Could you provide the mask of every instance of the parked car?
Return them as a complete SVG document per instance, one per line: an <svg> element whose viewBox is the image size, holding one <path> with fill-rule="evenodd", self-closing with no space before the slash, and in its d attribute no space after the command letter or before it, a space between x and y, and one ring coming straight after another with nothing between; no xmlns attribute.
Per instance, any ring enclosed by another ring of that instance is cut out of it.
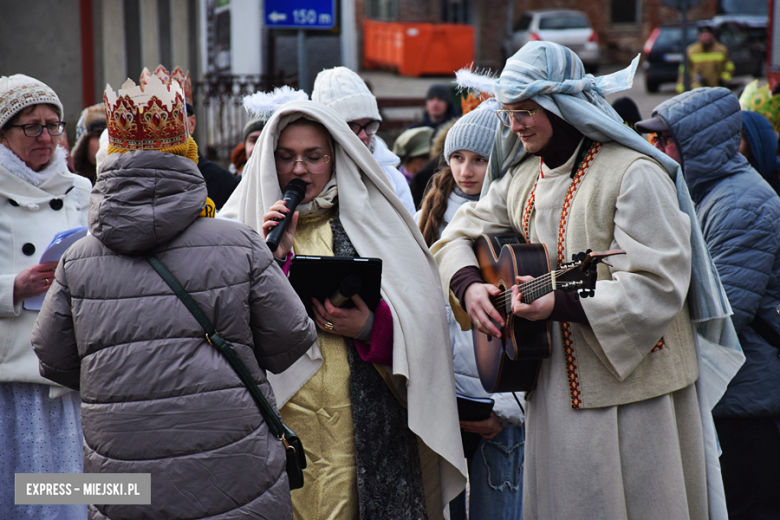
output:
<svg viewBox="0 0 780 520"><path fill-rule="evenodd" d="M648 92L657 92L662 83L676 83L678 79L678 72L684 56L684 50L682 46L682 29L680 25L662 25L655 28L646 42L643 49L644 59L643 66L645 70L645 85ZM688 46L698 40L698 27L703 24L713 27L716 39L727 48L731 60L735 66L733 76L748 75L761 76L764 57L761 47L751 37L748 28L740 23L727 20L718 21L692 22L688 27L686 41Z"/></svg>
<svg viewBox="0 0 780 520"><path fill-rule="evenodd" d="M504 61L529 41L551 41L566 46L575 52L581 59L587 72L596 73L599 66L600 55L598 35L592 27L586 14L580 11L568 10L542 10L525 12L515 25L511 37L504 42L502 52Z"/></svg>
<svg viewBox="0 0 780 520"><path fill-rule="evenodd" d="M718 10L718 15L711 22L718 25L727 22L734 22L744 26L747 30L756 48L761 52L763 57L766 57L768 33L768 4L767 0L720 0Z"/></svg>

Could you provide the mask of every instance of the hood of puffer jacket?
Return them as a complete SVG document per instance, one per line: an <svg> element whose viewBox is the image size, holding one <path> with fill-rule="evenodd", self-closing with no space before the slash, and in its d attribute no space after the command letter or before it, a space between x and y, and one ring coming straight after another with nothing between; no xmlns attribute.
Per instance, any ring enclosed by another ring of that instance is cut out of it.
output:
<svg viewBox="0 0 780 520"><path fill-rule="evenodd" d="M718 88L699 88L674 97L656 107L652 115L663 118L677 146L682 162L681 167L692 198L697 203L701 201L713 184L722 179L750 167L748 162L739 152L741 138L742 116L738 99L729 89Z"/></svg>
<svg viewBox="0 0 780 520"><path fill-rule="evenodd" d="M207 194L206 184L195 163L186 158L167 153L152 151L138 151L108 156L91 194L89 220L89 231L107 247L120 254L139 254L153 249L168 242L186 228L197 218L205 205Z"/></svg>

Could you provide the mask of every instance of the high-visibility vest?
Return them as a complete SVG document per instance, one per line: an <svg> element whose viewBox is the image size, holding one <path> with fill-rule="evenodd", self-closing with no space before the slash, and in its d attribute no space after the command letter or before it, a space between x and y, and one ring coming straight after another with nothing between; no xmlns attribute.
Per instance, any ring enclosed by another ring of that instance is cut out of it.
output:
<svg viewBox="0 0 780 520"><path fill-rule="evenodd" d="M704 86L713 87L728 83L732 78L734 66L729 57L727 48L715 40L709 49L705 49L701 43L697 42L689 46L687 50L691 82L691 88L696 88ZM683 91L683 84L684 64L680 64L677 89L678 93Z"/></svg>

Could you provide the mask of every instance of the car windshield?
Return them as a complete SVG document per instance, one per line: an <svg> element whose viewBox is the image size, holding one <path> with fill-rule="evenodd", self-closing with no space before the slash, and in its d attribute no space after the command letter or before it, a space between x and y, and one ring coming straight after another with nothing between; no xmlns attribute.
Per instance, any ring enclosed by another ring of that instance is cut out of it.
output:
<svg viewBox="0 0 780 520"><path fill-rule="evenodd" d="M682 29L679 27L662 27L658 36L655 42L655 46L667 48L681 47ZM697 40L697 30L696 26L689 26L687 32L687 43L690 44Z"/></svg>
<svg viewBox="0 0 780 520"><path fill-rule="evenodd" d="M549 16L541 18L539 25L540 30L553 30L576 29L585 29L590 28L589 22L585 16L576 14L568 14L558 14L553 16Z"/></svg>
<svg viewBox="0 0 780 520"><path fill-rule="evenodd" d="M768 4L767 0L721 0L719 11L726 14L738 14L764 16L768 16Z"/></svg>

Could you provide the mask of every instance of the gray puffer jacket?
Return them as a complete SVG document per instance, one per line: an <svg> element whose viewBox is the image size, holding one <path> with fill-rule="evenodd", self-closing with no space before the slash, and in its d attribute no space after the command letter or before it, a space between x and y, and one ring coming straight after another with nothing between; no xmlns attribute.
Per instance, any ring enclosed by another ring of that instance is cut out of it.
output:
<svg viewBox="0 0 780 520"><path fill-rule="evenodd" d="M205 333L191 313L139 253L152 250L173 273L243 360L268 400L276 404L264 370L284 371L316 341L315 326L259 235L244 224L198 216L206 201L206 185L195 164L186 158L157 152L134 152L109 156L91 195L89 235L72 246L63 256L33 332L33 345L45 377L81 392L85 472L115 473L151 473L152 505L109 505L89 508L93 519L152 519L239 518L292 519L292 509L282 444L271 435L254 401L221 354L205 340Z"/></svg>
<svg viewBox="0 0 780 520"><path fill-rule="evenodd" d="M726 393L713 412L716 417L742 417L780 415L780 342L773 340L780 332L780 318L776 310L780 300L780 199L772 188L738 151L741 139L742 118L737 97L725 88L700 88L668 100L656 108L653 115L660 115L666 122L681 155L683 173L696 207L698 221L734 312L732 320L747 360L729 385ZM759 332L762 323L767 330L763 336Z"/></svg>

